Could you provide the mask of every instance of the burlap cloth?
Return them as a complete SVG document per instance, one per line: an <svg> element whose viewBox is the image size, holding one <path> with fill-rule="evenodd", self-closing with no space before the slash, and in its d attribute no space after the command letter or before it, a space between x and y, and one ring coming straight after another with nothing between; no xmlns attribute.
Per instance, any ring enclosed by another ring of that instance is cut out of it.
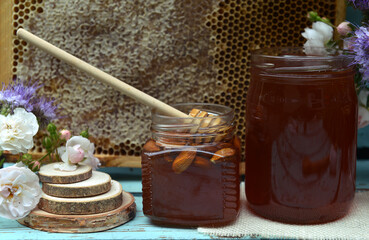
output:
<svg viewBox="0 0 369 240"><path fill-rule="evenodd" d="M218 228L198 227L199 232L219 237L243 237L245 236L261 238L275 238L284 239L288 238L295 239L332 239L336 240L340 239L369 239L369 191L365 191L357 192L350 211L345 217L336 221L324 224L312 225L296 225L279 223L262 218L257 216L248 210L246 206L246 200L244 188L244 184L241 184L241 205L242 205L239 217L233 224Z"/></svg>

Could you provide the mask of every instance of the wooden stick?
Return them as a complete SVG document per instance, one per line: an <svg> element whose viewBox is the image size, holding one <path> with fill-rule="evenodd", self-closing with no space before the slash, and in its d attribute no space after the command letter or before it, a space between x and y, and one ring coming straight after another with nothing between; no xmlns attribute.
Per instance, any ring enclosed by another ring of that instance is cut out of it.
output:
<svg viewBox="0 0 369 240"><path fill-rule="evenodd" d="M59 59L78 69L103 82L106 83L115 89L134 99L139 102L144 104L152 108L157 109L164 114L175 117L190 117L188 115L141 91L104 72L80 59L51 44L27 31L21 28L17 30L17 36L31 44L41 49Z"/></svg>

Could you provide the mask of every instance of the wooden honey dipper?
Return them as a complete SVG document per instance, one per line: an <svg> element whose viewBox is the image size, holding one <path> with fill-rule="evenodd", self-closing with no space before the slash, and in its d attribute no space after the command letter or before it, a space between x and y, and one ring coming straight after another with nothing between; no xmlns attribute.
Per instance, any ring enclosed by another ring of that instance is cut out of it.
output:
<svg viewBox="0 0 369 240"><path fill-rule="evenodd" d="M222 119L199 109L192 109L188 115L169 105L131 86L108 74L80 59L51 44L44 40L23 29L18 29L17 32L18 37L41 49L55 57L84 72L102 82L106 83L115 89L132 98L139 102L159 111L159 112L173 117L186 118L183 123L191 124L191 127L189 131L192 134L215 133L215 137L209 136L201 137L203 136L195 137L194 143L197 144L203 142L219 142L224 136L221 134L216 134L218 131L217 127L211 128L214 126L221 125ZM192 156L186 166L185 166L180 162L181 168L177 168L175 164L183 160L184 159L174 159L172 168L177 174L185 170L194 160L196 153ZM211 161L215 162L215 158L227 157L227 152L224 153L219 151L224 151L224 149L216 151ZM220 126L218 130L223 131L224 127ZM183 151L182 154L188 154L188 151ZM231 149L231 153L234 154L234 150ZM225 148L225 150L229 149L231 148ZM209 128L205 130L204 128Z"/></svg>
<svg viewBox="0 0 369 240"><path fill-rule="evenodd" d="M164 114L175 117L188 118L188 115L143 92L106 73L82 60L74 56L55 46L44 40L25 30L21 28L17 30L17 36L31 44L41 49L57 58L82 71L102 82L106 83L115 89L136 100L137 101L157 110Z"/></svg>
<svg viewBox="0 0 369 240"><path fill-rule="evenodd" d="M201 118L210 116L214 116L205 111L202 111L198 109L192 109L188 115L171 106L139 90L108 74L82 60L70 54L46 41L21 28L17 30L17 36L31 44L41 49L55 57L84 72L102 82L106 83L115 89L143 104L155 109L164 114L174 117L185 118L194 117L195 119L190 122L194 127L189 131L192 133L196 133L198 129L217 125L221 123L221 118L209 118L202 120L197 118Z"/></svg>

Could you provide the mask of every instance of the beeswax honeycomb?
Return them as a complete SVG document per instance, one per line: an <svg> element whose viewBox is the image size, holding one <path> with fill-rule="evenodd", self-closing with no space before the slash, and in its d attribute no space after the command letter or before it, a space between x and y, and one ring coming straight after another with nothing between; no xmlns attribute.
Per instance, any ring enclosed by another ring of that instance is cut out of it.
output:
<svg viewBox="0 0 369 240"><path fill-rule="evenodd" d="M298 46L304 43L301 33L305 27L309 25L306 15L310 9L335 21L337 1L333 0L162 0L155 1L139 0L114 1L105 0L47 0L14 0L13 15L14 38L13 45L13 76L44 83L40 93L55 98L60 105L62 118L56 124L72 130L76 134L88 127L95 143L97 154L139 156L142 144L150 136L150 110L142 105L41 51L16 38L15 33L18 28L22 27L57 46L127 83L169 104L183 102L203 102L223 104L232 107L236 113L237 133L243 141L245 132L244 120L247 92L250 80L250 50L257 48L279 46ZM32 151L42 151L40 138Z"/></svg>

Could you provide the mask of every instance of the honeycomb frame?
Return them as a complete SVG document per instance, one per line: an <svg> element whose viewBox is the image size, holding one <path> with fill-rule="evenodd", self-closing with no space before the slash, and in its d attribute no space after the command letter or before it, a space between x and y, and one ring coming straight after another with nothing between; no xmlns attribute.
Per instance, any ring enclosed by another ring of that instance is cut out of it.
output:
<svg viewBox="0 0 369 240"><path fill-rule="evenodd" d="M134 161L139 157L143 143L149 137L150 121L150 110L95 80L29 45L15 36L16 30L22 27L116 77L167 103L190 102L200 102L222 104L232 107L235 111L236 132L244 144L246 99L250 78L250 51L256 48L280 46L302 45L304 41L300 34L309 23L305 15L312 10L336 22L344 20L343 0L204 0L162 0L153 2L141 0L118 1L98 0L83 1L79 0L66 1L48 0L12 0L13 49L12 77L39 81L44 85L39 93L54 98L61 104L63 117L56 123L77 133L88 127L96 147L96 151L105 166L122 166L121 162L127 159ZM42 153L41 138L37 137L33 153Z"/></svg>

